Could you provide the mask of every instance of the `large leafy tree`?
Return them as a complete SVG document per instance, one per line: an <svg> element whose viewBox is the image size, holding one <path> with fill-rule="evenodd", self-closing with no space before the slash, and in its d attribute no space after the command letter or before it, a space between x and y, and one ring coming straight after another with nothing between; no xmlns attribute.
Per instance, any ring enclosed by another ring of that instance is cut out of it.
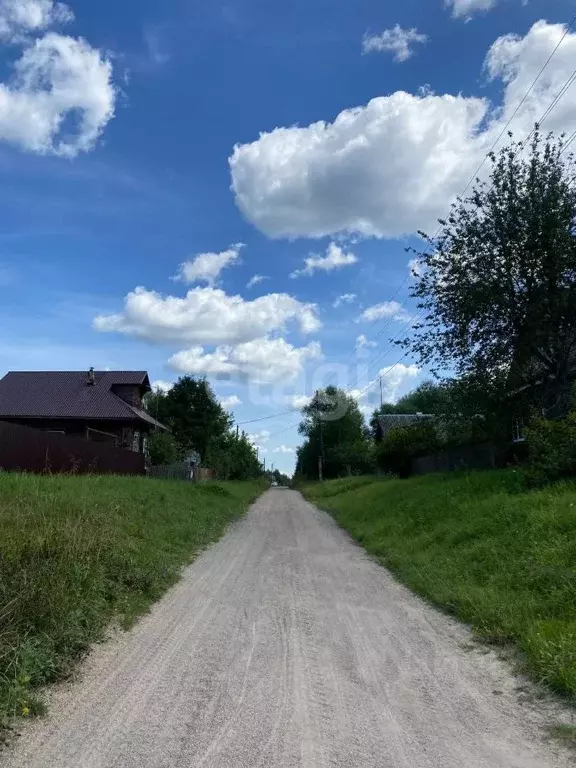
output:
<svg viewBox="0 0 576 768"><path fill-rule="evenodd" d="M232 425L232 418L219 402L206 378L195 378L188 375L180 378L170 391L166 393L160 391L152 393L147 397L146 406L148 412L170 428L178 445L183 452L196 451L205 459L211 441L226 434Z"/></svg>
<svg viewBox="0 0 576 768"><path fill-rule="evenodd" d="M371 447L363 416L355 399L336 387L331 386L317 392L311 402L302 410L303 418L298 430L305 438L305 443L298 449L296 473L311 478L316 478L318 474L318 458L323 457L323 473L326 478L337 477L351 472L355 473L367 471L371 468Z"/></svg>
<svg viewBox="0 0 576 768"><path fill-rule="evenodd" d="M238 435L233 431L229 431L221 435L216 436L210 441L207 453L206 462L209 467L213 469L219 479L230 480L243 480L257 477L263 474L263 469L259 461L256 448L252 445L244 434Z"/></svg>
<svg viewBox="0 0 576 768"><path fill-rule="evenodd" d="M417 254L420 263L413 293L424 316L413 337L403 344L436 373L448 370L462 380L474 398L509 404L517 396L555 416L569 411L572 379L576 357L576 199L576 162L565 150L563 139L544 138L537 130L525 157L520 144L513 142L498 154L491 154L492 171L488 183L478 181L470 197L456 201L447 220L441 222L441 233L434 239L421 232L427 247Z"/></svg>

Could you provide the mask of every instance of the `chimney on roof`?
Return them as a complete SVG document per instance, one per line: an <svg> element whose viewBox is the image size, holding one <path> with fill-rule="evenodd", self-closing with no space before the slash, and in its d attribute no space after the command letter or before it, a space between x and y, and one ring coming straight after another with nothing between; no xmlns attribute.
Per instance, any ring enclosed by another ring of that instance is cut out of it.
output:
<svg viewBox="0 0 576 768"><path fill-rule="evenodd" d="M95 384L95 375L94 368L92 367L91 366L88 372L86 381L87 385L92 386L96 385Z"/></svg>

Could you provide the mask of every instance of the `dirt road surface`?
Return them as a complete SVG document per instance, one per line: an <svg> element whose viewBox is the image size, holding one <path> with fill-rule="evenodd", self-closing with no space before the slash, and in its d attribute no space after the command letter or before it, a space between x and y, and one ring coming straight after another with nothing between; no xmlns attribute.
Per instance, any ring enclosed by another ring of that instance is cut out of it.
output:
<svg viewBox="0 0 576 768"><path fill-rule="evenodd" d="M542 737L548 715L518 700L518 681L495 655L463 647L471 640L468 631L420 601L365 555L327 515L314 509L295 492L276 488L265 494L228 534L184 572L183 580L130 632L94 650L77 682L60 687L52 698L49 718L30 725L12 750L0 756L0 763L10 768L541 768L568 766L570 760Z"/></svg>

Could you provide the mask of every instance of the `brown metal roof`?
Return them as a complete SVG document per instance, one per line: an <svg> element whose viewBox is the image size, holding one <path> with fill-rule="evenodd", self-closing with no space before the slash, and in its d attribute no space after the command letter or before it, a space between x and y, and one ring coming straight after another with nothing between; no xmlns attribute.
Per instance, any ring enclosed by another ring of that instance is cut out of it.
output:
<svg viewBox="0 0 576 768"><path fill-rule="evenodd" d="M73 419L98 419L136 421L142 421L166 428L142 410L129 405L113 392L111 388L115 385L136 385L140 387L143 394L151 390L147 371L95 371L95 385L87 385L87 372L60 372L34 371L32 372L10 372L0 380L0 419L7 417Z"/></svg>

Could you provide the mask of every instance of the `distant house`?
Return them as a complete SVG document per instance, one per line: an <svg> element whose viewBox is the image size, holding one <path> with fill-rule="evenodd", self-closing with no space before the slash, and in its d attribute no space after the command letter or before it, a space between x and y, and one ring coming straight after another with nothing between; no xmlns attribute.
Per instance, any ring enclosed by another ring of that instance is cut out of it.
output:
<svg viewBox="0 0 576 768"><path fill-rule="evenodd" d="M10 372L0 380L0 420L27 426L50 432L64 434L141 453L145 452L148 433L156 429L168 429L142 409L143 396L151 390L148 374L144 371L95 371L91 369L87 372Z"/></svg>

